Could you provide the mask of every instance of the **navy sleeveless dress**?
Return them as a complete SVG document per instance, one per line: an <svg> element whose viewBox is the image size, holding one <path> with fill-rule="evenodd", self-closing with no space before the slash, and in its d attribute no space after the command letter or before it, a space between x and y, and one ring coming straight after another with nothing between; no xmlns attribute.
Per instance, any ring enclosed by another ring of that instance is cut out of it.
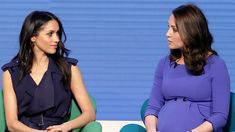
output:
<svg viewBox="0 0 235 132"><path fill-rule="evenodd" d="M14 90L16 95L18 108L18 117L19 121L28 126L35 129L41 130L45 130L48 126L61 124L67 120L70 115L70 105L71 107L72 94L69 88L63 85L62 79L63 75L52 58L49 58L49 63L47 71L44 74L41 82L37 85L29 74L28 74L21 79L23 80L17 81L17 79L19 76L19 63L16 59L2 66L2 70L4 71L8 70L10 72L12 80ZM78 61L72 58L65 58L69 65L69 68L71 68L71 65L76 65Z"/></svg>

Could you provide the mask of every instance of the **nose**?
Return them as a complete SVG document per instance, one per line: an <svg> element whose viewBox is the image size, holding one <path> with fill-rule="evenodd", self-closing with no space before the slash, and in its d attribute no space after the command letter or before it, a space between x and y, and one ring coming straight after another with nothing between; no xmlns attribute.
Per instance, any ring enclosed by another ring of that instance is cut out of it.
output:
<svg viewBox="0 0 235 132"><path fill-rule="evenodd" d="M58 43L60 40L58 35L56 33L53 38L53 41Z"/></svg>
<svg viewBox="0 0 235 132"><path fill-rule="evenodd" d="M171 33L170 28L169 28L166 33L166 36L169 37L170 37Z"/></svg>

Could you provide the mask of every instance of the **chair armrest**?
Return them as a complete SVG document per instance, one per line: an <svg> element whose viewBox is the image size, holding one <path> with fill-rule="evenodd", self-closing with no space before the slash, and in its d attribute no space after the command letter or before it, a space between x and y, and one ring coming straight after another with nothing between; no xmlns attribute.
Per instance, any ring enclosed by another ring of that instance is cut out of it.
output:
<svg viewBox="0 0 235 132"><path fill-rule="evenodd" d="M128 124L124 126L120 129L120 132L146 132L146 129L140 125L136 124Z"/></svg>
<svg viewBox="0 0 235 132"><path fill-rule="evenodd" d="M100 123L96 121L93 121L84 126L81 130L81 132L102 132L102 127Z"/></svg>

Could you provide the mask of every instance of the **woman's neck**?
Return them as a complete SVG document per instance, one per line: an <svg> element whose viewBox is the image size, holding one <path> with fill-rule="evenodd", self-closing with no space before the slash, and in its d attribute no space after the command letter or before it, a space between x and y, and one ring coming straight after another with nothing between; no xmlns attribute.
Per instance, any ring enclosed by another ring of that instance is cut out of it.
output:
<svg viewBox="0 0 235 132"><path fill-rule="evenodd" d="M33 65L40 66L38 67L45 68L46 67L47 68L49 61L49 59L47 55L43 53L44 54L35 54L33 61Z"/></svg>
<svg viewBox="0 0 235 132"><path fill-rule="evenodd" d="M176 62L178 64L186 64L184 63L184 59L183 54L180 58L176 59L175 63Z"/></svg>

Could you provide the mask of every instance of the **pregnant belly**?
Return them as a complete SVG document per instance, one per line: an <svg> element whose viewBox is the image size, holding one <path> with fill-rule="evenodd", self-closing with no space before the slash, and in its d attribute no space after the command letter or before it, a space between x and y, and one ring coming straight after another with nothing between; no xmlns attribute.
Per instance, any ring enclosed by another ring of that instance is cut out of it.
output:
<svg viewBox="0 0 235 132"><path fill-rule="evenodd" d="M196 103L188 101L184 101L180 99L176 100L178 101L171 100L173 101L168 101L162 108L158 116L158 130L161 132L185 132L190 130L196 127L202 123L204 122L204 120L209 113L209 107L207 106L203 107L203 108L201 111L199 107L200 105Z"/></svg>

